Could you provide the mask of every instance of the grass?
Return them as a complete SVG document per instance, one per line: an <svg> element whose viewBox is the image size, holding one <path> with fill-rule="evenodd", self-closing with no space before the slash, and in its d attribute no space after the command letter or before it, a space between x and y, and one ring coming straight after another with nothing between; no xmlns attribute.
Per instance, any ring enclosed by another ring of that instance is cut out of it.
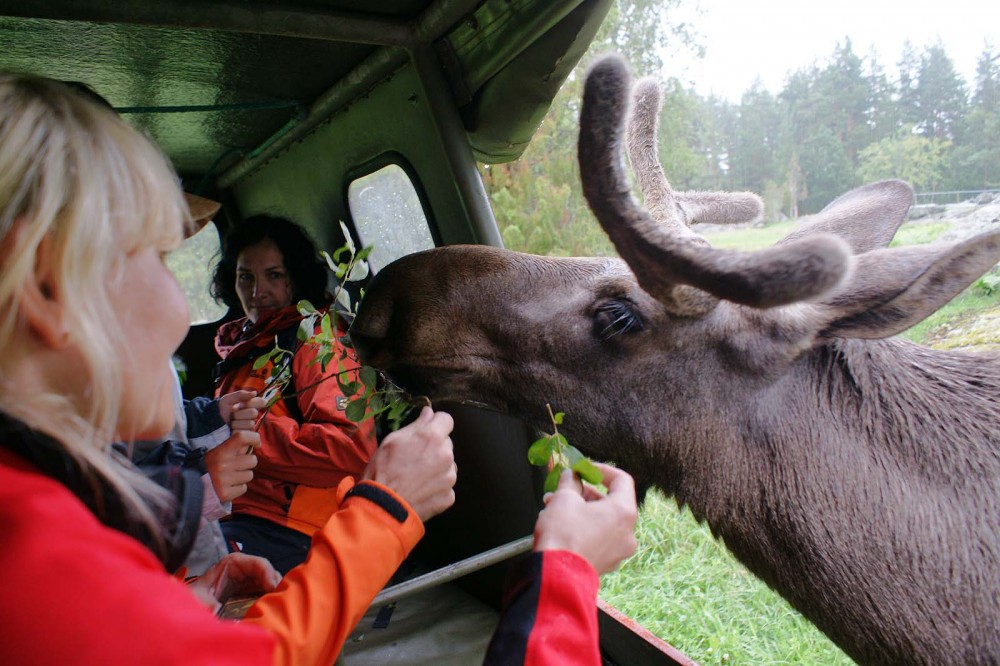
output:
<svg viewBox="0 0 1000 666"><path fill-rule="evenodd" d="M637 526L638 552L616 572L602 577L601 597L701 664L808 665L840 666L854 663L843 652L777 595L746 570L687 510L681 511L672 500L651 491L641 512ZM935 313L901 335L913 341L940 348L1000 346L1000 269L995 269ZM759 228L737 228L703 233L715 247L752 250L767 247L793 230L797 223L792 220ZM922 221L903 225L891 245L908 245L934 242L951 225L943 221Z"/></svg>
<svg viewBox="0 0 1000 666"><path fill-rule="evenodd" d="M637 524L638 551L618 571L602 577L601 597L700 664L848 665L853 663L831 642L777 595L752 575L715 540L706 526L698 524L688 510L681 512L673 501L654 491L649 493Z"/></svg>
<svg viewBox="0 0 1000 666"><path fill-rule="evenodd" d="M736 227L722 230L703 232L704 237L715 247L730 249L755 250L770 246L795 229L798 223L794 221L785 221L762 227ZM693 230L700 233L696 225Z"/></svg>

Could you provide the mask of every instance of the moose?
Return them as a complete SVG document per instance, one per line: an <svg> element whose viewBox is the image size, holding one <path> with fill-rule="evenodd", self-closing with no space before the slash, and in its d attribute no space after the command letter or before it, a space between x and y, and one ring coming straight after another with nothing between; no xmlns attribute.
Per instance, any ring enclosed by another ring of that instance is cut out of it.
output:
<svg viewBox="0 0 1000 666"><path fill-rule="evenodd" d="M371 282L350 335L362 358L410 390L435 398L481 402L543 428L549 424L547 403L567 415L561 431L590 457L613 461L634 475L641 494L654 485L692 510L745 566L783 596L860 664L1000 664L1000 356L992 353L931 350L893 336L930 315L1000 260L1000 232L993 231L960 243L888 248L911 203L913 190L900 180L874 183L843 194L773 247L752 253L712 248L689 224L753 218L763 207L752 194L677 192L668 184L656 154L659 88L648 79L633 87L627 64L610 55L591 67L585 86L578 150L582 187L589 205L622 258L543 258L486 246L449 246L410 255L384 268ZM622 154L626 143L644 205L632 197Z"/></svg>

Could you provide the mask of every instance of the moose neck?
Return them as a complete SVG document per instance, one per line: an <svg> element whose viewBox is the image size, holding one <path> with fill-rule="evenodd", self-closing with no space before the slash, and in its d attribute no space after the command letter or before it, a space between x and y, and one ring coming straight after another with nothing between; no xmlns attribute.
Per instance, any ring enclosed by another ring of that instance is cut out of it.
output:
<svg viewBox="0 0 1000 666"><path fill-rule="evenodd" d="M1000 488L1000 365L996 356L931 351L898 339L879 341L837 340L800 359L789 373L745 406L741 423L724 442L709 443L707 450L728 452L715 461L702 461L691 469L712 470L710 474L685 473L676 492L745 565L785 597L861 663L904 663L907 654L942 654L943 663L966 649L947 626L928 633L927 617L988 617L995 580L986 585L972 578L998 576L992 535L1000 521L996 500ZM915 593L927 601L927 614L915 615L897 601ZM960 599L968 607L954 608L955 589L974 589L988 588ZM958 573L950 563L962 558L980 561ZM870 627L873 616L885 625L876 632Z"/></svg>

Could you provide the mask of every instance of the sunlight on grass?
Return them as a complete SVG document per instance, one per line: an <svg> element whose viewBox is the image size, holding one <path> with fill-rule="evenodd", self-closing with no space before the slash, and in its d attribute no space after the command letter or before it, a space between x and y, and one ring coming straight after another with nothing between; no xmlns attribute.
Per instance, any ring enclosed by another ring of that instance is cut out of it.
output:
<svg viewBox="0 0 1000 666"><path fill-rule="evenodd" d="M601 597L701 664L801 664L848 665L853 663L828 639L741 565L714 539L706 526L698 524L689 511L680 512L674 502L655 490L648 495L637 525L638 551L616 572L602 577Z"/></svg>

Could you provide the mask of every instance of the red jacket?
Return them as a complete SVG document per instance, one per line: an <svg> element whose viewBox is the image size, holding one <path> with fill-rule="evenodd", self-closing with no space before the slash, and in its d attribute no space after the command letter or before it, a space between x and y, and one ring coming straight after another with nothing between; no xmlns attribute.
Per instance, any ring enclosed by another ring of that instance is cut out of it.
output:
<svg viewBox="0 0 1000 666"><path fill-rule="evenodd" d="M599 649L597 598L599 583L597 573L585 559L569 551L546 551L533 553L514 568L508 579L503 602L503 614L489 646L483 666L505 666L514 664L528 666L599 666L602 662Z"/></svg>
<svg viewBox="0 0 1000 666"><path fill-rule="evenodd" d="M367 492L347 497L332 519L314 535L308 560L285 576L277 591L260 597L240 624L218 620L136 540L103 525L66 487L37 471L13 453L0 446L0 590L0 663L22 666L60 664L83 666L108 664L248 666L254 664L332 665L346 638L374 598L424 533L421 521L403 500L379 484L363 482ZM347 478L339 490L342 497L352 488L354 482Z"/></svg>
<svg viewBox="0 0 1000 666"><path fill-rule="evenodd" d="M338 370L337 360L344 351L349 352L343 363L354 381L358 364L353 353L334 341L334 359L324 373L316 360L317 350L311 345L299 343L292 364L293 384L298 395L294 397L302 418L301 424L291 416L283 399L274 403L259 428L262 446L258 452L258 466L245 494L233 502L233 513L257 516L310 535L325 522L336 506L335 489L344 477L359 477L376 449L373 419L359 424L349 422L344 413L345 398L335 376ZM258 370L253 370L253 359L261 348L273 349L277 332L297 327L302 318L294 306L289 306L260 319L243 334L246 318L220 326L215 347L223 359L251 358L224 374L217 385L216 395L220 396L238 389L250 389L262 394L273 365L269 362Z"/></svg>

